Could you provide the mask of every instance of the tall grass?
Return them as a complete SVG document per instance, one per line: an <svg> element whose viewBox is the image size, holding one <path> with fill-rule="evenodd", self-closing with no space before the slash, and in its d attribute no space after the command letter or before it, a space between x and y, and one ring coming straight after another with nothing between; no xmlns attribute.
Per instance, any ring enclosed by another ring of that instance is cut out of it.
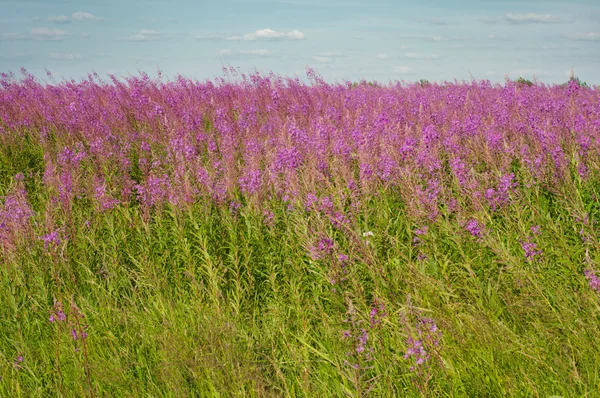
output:
<svg viewBox="0 0 600 398"><path fill-rule="evenodd" d="M0 259L0 395L15 397L48 396L462 396L598 396L600 381L600 284L594 284L598 260L600 96L596 87L471 83L383 86L328 85L310 70L312 86L271 76L240 77L240 82L153 81L145 77L107 83L91 76L88 81L44 84L27 74L22 80L4 74L0 96Z"/></svg>

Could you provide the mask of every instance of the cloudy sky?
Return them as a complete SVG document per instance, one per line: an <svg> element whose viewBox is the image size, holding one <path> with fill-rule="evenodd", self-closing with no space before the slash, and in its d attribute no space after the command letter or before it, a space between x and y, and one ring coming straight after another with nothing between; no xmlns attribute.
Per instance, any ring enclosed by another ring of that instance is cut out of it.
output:
<svg viewBox="0 0 600 398"><path fill-rule="evenodd" d="M596 0L463 0L459 1L347 0L142 0L57 0L0 0L0 71L17 71L22 67L43 78L47 69L62 78L79 78L94 70L102 75L110 73L120 76L135 74L140 70L155 74L158 66L169 78L179 73L202 80L222 75L221 66L230 65L246 72L256 70L303 77L307 66L315 68L330 82L362 79L382 81L427 79L433 81L476 78L502 81L507 72L513 80L521 76L547 82L565 82L572 67L581 79L592 84L600 84L600 3Z"/></svg>

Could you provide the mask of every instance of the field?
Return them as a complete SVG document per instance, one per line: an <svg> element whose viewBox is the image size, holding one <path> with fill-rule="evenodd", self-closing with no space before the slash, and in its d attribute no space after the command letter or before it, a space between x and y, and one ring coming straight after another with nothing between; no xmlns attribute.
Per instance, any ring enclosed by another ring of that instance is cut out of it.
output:
<svg viewBox="0 0 600 398"><path fill-rule="evenodd" d="M61 396L157 396L454 397L600 397L600 90L573 79L563 86L508 80L502 85L483 81L406 84L328 84L314 70L308 70L309 81L255 73L246 76L225 68L225 77L203 82L180 77L170 80L140 75L122 80L91 75L84 81L65 81L1 74L0 91L0 395L8 397Z"/></svg>

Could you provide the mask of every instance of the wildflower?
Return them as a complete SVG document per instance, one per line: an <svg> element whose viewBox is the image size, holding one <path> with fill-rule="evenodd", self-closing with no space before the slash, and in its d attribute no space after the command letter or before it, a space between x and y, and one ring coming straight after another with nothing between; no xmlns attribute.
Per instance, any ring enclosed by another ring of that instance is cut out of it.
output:
<svg viewBox="0 0 600 398"><path fill-rule="evenodd" d="M521 243L521 246L525 253L526 261L529 262L533 261L534 258L542 254L542 251L538 249L536 244L528 240L526 241Z"/></svg>
<svg viewBox="0 0 600 398"><path fill-rule="evenodd" d="M425 226L424 227L416 229L415 232L416 235L420 236L424 235L428 232L428 228L429 227Z"/></svg>
<svg viewBox="0 0 600 398"><path fill-rule="evenodd" d="M334 205L333 202L331 195L324 196L326 197L321 198L318 208L319 211L325 214L329 214L333 212Z"/></svg>
<svg viewBox="0 0 600 398"><path fill-rule="evenodd" d="M19 355L16 359L14 363L13 362L13 367L18 370L22 368L22 364L24 360L24 357L21 355Z"/></svg>
<svg viewBox="0 0 600 398"><path fill-rule="evenodd" d="M56 230L48 234L42 236L41 239L44 243L44 249L48 251L48 247L52 244L57 246L61 244L61 240L58 236L58 232Z"/></svg>
<svg viewBox="0 0 600 398"><path fill-rule="evenodd" d="M476 237L480 237L482 233L482 227L475 219L471 220L466 224L465 228L472 236Z"/></svg>
<svg viewBox="0 0 600 398"><path fill-rule="evenodd" d="M239 210L242 206L242 204L238 202L232 201L231 200L229 207L230 213L235 216L236 215L239 213Z"/></svg>
<svg viewBox="0 0 600 398"><path fill-rule="evenodd" d="M307 196L305 204L306 210L308 211L312 208L314 204L318 202L318 200L317 196L313 193L308 193Z"/></svg>
<svg viewBox="0 0 600 398"><path fill-rule="evenodd" d="M442 335L433 319L425 317L419 317L416 323L416 334L414 333L415 329L406 325L406 330L409 332L406 340L407 349L403 359L414 358L414 365L409 369L413 371L417 370L421 372L423 368L429 366L430 356L430 352L435 352L434 347L438 346Z"/></svg>
<svg viewBox="0 0 600 398"><path fill-rule="evenodd" d="M350 222L349 220L343 213L339 212L335 212L334 216L332 218L330 215L330 220L334 228L339 230L340 229L345 225L349 223Z"/></svg>
<svg viewBox="0 0 600 398"><path fill-rule="evenodd" d="M584 274L587 280L590 287L597 292L600 293L600 279L597 275L594 270L593 270L589 268L584 271Z"/></svg>
<svg viewBox="0 0 600 398"><path fill-rule="evenodd" d="M364 352L365 348L366 343L367 345L368 337L369 337L367 331L364 329L362 329L362 332L358 340L360 342L359 343L356 348L356 352L360 354L360 353Z"/></svg>
<svg viewBox="0 0 600 398"><path fill-rule="evenodd" d="M373 237L374 235L375 234L371 231L368 231L363 233L363 237Z"/></svg>
<svg viewBox="0 0 600 398"><path fill-rule="evenodd" d="M272 226L274 225L274 214L272 211L268 210L264 210L263 212L264 220L267 225Z"/></svg>
<svg viewBox="0 0 600 398"><path fill-rule="evenodd" d="M335 243L332 239L326 237L320 239L317 244L317 246L314 246L309 249L310 254L313 260L318 260L323 258L332 254Z"/></svg>
<svg viewBox="0 0 600 398"><path fill-rule="evenodd" d="M416 339L409 335L406 342L408 347L403 359L408 359L414 355L417 359L417 364L423 363L428 359L427 355L427 351L424 349L422 339Z"/></svg>
<svg viewBox="0 0 600 398"><path fill-rule="evenodd" d="M421 243L421 238L419 237L424 235L428 232L428 228L429 227L425 226L421 228L419 228L414 231L415 235L413 238L413 245L416 246Z"/></svg>

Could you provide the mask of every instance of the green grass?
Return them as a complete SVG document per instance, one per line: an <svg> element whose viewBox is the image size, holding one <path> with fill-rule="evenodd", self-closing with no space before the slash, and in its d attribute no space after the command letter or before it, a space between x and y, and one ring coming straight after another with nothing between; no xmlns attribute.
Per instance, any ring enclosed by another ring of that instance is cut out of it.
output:
<svg viewBox="0 0 600 398"><path fill-rule="evenodd" d="M564 192L550 192L538 186L526 189L497 213L481 212L488 232L481 240L469 235L452 214L445 214L429 227L418 246L412 245L417 222L407 214L399 194L390 190L364 203L355 229L341 233L330 228L318 216L286 211L285 204L274 203L275 225L266 225L260 210L245 205L238 216L231 215L226 207L199 202L186 211L166 208L146 218L135 205L98 214L86 201L77 201L71 214L52 214L71 238L46 251L41 240L25 239L14 253L4 253L5 262L0 268L0 396L10 397L57 396L204 396L306 396L345 396L592 397L600 395L600 298L585 281L586 251L594 265L598 260L597 220L599 183L593 178L586 182L572 180ZM38 147L27 145L20 152L3 148L0 172L1 192L9 191L14 173L25 172L29 199L37 211L50 206L41 183L42 172ZM421 316L434 318L443 335L432 358L427 380L410 370L414 360L405 360L407 327L403 320ZM332 261L311 259L306 253L314 233L328 227L340 251L350 256L349 270L341 282ZM73 340L68 323L49 322L55 298L62 301L70 321L89 325L87 340ZM520 242L530 235L532 225L541 225L541 235L532 237L544 254L533 262L526 262ZM356 340L342 337L345 330L357 336L366 328L372 359L356 354ZM369 314L376 299L384 303L386 315L377 326L370 328ZM36 235L45 234L43 219L37 218ZM591 240L585 244L577 233L583 227ZM362 361L359 370L347 365L358 358ZM576 219L587 212L592 219L587 223ZM362 232L373 231L368 245ZM24 356L19 368L14 366L17 356ZM84 315L76 319L72 304Z"/></svg>

